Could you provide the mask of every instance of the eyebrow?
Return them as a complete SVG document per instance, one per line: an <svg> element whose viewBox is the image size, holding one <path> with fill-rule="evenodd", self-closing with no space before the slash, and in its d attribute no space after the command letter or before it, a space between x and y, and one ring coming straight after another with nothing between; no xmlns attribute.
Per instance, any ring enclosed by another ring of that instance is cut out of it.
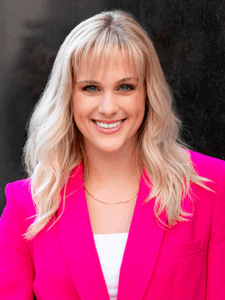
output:
<svg viewBox="0 0 225 300"><path fill-rule="evenodd" d="M126 82L132 80L138 81L138 79L134 77L128 77L124 78L116 82L116 84L118 84ZM77 85L85 83L88 84L100 84L100 82L91 80L82 80L84 81L80 81L76 83Z"/></svg>

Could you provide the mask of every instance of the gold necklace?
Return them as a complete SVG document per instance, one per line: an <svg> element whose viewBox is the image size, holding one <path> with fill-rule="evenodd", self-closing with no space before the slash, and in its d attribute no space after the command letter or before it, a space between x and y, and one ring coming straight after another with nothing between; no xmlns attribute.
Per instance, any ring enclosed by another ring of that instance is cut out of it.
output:
<svg viewBox="0 0 225 300"><path fill-rule="evenodd" d="M137 193L137 194L127 201L123 202L122 201L115 203L108 203L101 201L97 199L92 195L90 193L85 186L84 188L90 196L94 198L95 200L104 204L113 205L120 204L120 203L124 204L129 202L134 198L137 196L138 192Z"/></svg>

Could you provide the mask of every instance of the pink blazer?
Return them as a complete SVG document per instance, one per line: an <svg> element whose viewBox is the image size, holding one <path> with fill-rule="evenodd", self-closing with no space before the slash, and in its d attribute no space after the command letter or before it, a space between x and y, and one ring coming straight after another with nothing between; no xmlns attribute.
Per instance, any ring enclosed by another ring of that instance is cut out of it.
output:
<svg viewBox="0 0 225 300"><path fill-rule="evenodd" d="M149 191L141 176L139 191L120 271L118 294L117 300L225 300L225 165L223 161L191 151L192 160L201 176L208 177L215 182L209 186L217 192L215 194L194 184L190 187L195 196L194 215L189 222L181 222L165 231L162 224L157 223L153 210L154 204L154 199L145 205L140 205ZM109 296L95 245L89 217L83 184L83 162L72 171L68 185L65 211L60 220L50 230L44 229L31 241L27 242L20 235L25 232L33 219L26 219L35 214L30 192L28 188L29 179L21 180L7 184L5 191L7 203L0 221L0 300L32 300L35 293L37 300L108 300ZM193 207L189 197L185 197L183 204L184 211L193 212ZM165 211L162 216L162 221L167 222ZM62 212L61 204L57 216Z"/></svg>

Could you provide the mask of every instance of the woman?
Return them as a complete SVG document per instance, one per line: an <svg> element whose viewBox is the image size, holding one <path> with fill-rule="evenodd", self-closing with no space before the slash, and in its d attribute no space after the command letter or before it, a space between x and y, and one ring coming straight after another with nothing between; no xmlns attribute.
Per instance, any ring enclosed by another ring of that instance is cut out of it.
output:
<svg viewBox="0 0 225 300"><path fill-rule="evenodd" d="M105 299L210 300L223 300L225 293L225 183L224 161L189 151L179 138L180 122L172 108L172 97L153 46L147 34L130 14L119 11L111 11L98 14L81 23L67 36L58 53L48 85L34 111L29 124L28 139L24 149L24 161L30 178L7 184L5 192L7 201L0 223L0 299L33 299L34 295L38 300L57 299Z"/></svg>

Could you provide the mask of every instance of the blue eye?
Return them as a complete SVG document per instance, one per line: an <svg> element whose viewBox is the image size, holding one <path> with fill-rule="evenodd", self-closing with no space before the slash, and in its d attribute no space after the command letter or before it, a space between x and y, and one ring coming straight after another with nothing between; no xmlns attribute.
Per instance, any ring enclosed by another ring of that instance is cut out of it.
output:
<svg viewBox="0 0 225 300"><path fill-rule="evenodd" d="M94 92L98 90L95 86L91 85L89 86L87 86L83 88L83 90L91 92Z"/></svg>
<svg viewBox="0 0 225 300"><path fill-rule="evenodd" d="M119 88L123 91L129 91L134 89L134 87L130 85L123 85Z"/></svg>

